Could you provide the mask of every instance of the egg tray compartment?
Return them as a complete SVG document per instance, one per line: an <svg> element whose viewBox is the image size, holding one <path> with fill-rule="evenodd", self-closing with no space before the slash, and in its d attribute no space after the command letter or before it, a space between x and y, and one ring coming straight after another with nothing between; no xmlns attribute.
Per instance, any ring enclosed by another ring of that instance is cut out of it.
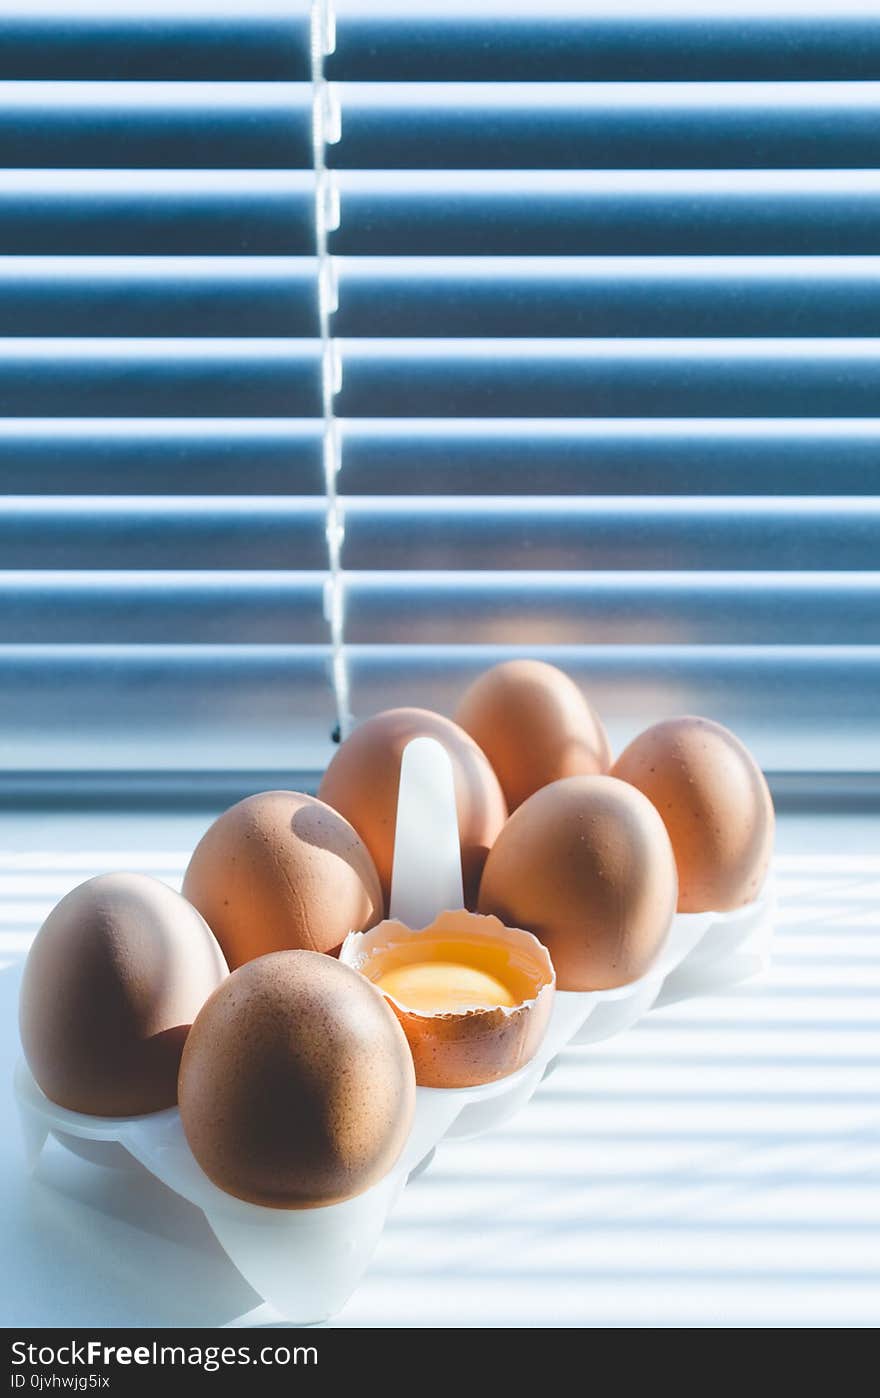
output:
<svg viewBox="0 0 880 1398"><path fill-rule="evenodd" d="M393 1206L407 1179L427 1166L439 1142L477 1136L509 1119L528 1101L565 1049L601 1042L629 1029L654 1006L716 990L758 974L767 964L774 917L774 896L769 883L757 901L731 913L677 914L662 956L646 976L615 989L587 992L556 991L549 1027L536 1055L519 1071L496 1082L460 1089L417 1088L414 1119L408 1141L396 1165L376 1186L343 1203L307 1210L280 1210L251 1204L224 1193L209 1180L191 1154L176 1107L136 1118L100 1118L65 1110L45 1098L22 1060L16 1067L14 1085L29 1168L33 1169L48 1136L92 1163L119 1168L140 1166L201 1210L231 1261L266 1304L244 1321L277 1318L299 1325L323 1322L340 1311L362 1278ZM451 765L441 745L422 737L409 743L402 760L391 905L392 916L412 927L427 926L441 911L461 906L461 871Z"/></svg>

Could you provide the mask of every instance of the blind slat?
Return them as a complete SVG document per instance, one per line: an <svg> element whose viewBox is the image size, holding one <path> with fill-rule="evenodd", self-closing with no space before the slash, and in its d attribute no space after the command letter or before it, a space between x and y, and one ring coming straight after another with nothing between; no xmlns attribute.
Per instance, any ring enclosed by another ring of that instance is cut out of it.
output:
<svg viewBox="0 0 880 1398"><path fill-rule="evenodd" d="M765 498L667 499L663 496L616 499L533 497L526 503L501 497L466 497L459 499L343 499L345 531L341 559L346 569L372 569L379 559L385 569L562 569L619 570L660 569L801 570L806 558L828 570L872 570L880 556L880 498L769 499Z"/></svg>
<svg viewBox="0 0 880 1398"><path fill-rule="evenodd" d="M7 494L82 495L324 495L325 483L321 419L316 419L0 418L0 490Z"/></svg>
<svg viewBox="0 0 880 1398"><path fill-rule="evenodd" d="M341 416L648 416L871 416L876 413L880 383L880 339L749 340L677 339L433 341L398 338L374 341L342 340L343 380L336 407Z"/></svg>
<svg viewBox="0 0 880 1398"><path fill-rule="evenodd" d="M212 573L144 573L128 570L111 573L0 572L0 613L4 618L4 641L19 644L80 644L161 643L189 646L211 644L298 644L327 645L327 627L324 612L324 575L286 572L268 574Z"/></svg>
<svg viewBox="0 0 880 1398"><path fill-rule="evenodd" d="M194 167L310 168L312 164L312 97L310 85L281 83L1 82L0 87L0 165L7 167Z"/></svg>
<svg viewBox="0 0 880 1398"><path fill-rule="evenodd" d="M437 336L517 337L603 336L871 336L880 332L880 258L625 257L561 259L453 258L368 258L338 258L339 308L333 327L340 336L388 337ZM233 299L233 288L224 280L221 295ZM4 268L0 262L0 291Z"/></svg>
<svg viewBox="0 0 880 1398"><path fill-rule="evenodd" d="M48 338L30 339L0 339L0 415L11 416L184 416L319 416L321 411L320 345L317 340L153 339Z"/></svg>
<svg viewBox="0 0 880 1398"><path fill-rule="evenodd" d="M711 169L541 170L338 171L336 175L341 209L340 225L328 236L331 252L356 255L530 255L747 254L873 254L880 245L880 170Z"/></svg>
<svg viewBox="0 0 880 1398"><path fill-rule="evenodd" d="M144 497L77 497L55 501L50 497L11 496L0 503L0 554L5 568L40 569L209 569L218 567L252 569L326 569L325 505L321 498L272 497Z"/></svg>
<svg viewBox="0 0 880 1398"><path fill-rule="evenodd" d="M433 3L364 6L361 0L336 0L337 44L325 67L331 78L379 81L489 80L530 81L681 79L868 78L880 76L880 42L871 9L865 3L835 15L804 3L798 7L774 4L767 13L746 4L705 6L586 3L469 4Z"/></svg>
<svg viewBox="0 0 880 1398"><path fill-rule="evenodd" d="M314 176L310 170L153 169L47 170L0 170L0 254L109 255L301 255L314 253Z"/></svg>
<svg viewBox="0 0 880 1398"><path fill-rule="evenodd" d="M880 82L833 83L670 83L474 84L339 83L339 100L344 114L340 143L328 147L327 162L333 168L542 168L745 167L862 168L880 165Z"/></svg>
<svg viewBox="0 0 880 1398"><path fill-rule="evenodd" d="M272 5L260 0L252 4L204 6L182 3L174 7L155 3L109 7L77 6L59 0L47 10L30 0L30 6L18 5L15 13L0 12L0 78L54 79L223 80L310 80L309 16L306 5Z"/></svg>
<svg viewBox="0 0 880 1398"><path fill-rule="evenodd" d="M880 258L661 258L589 259L338 259L340 306L334 327L339 334L355 337L512 336L762 336L872 336L880 330ZM315 261L307 258L0 257L0 335L83 335L216 337L309 336L319 333Z"/></svg>
<svg viewBox="0 0 880 1398"><path fill-rule="evenodd" d="M475 645L696 645L877 644L880 640L880 573L787 575L778 573L594 573L539 574L396 574L366 572L345 575L346 637L351 644Z"/></svg>
<svg viewBox="0 0 880 1398"><path fill-rule="evenodd" d="M734 729L768 771L875 771L880 769L880 731L876 719L880 704L880 647L794 646L597 647L529 647L525 653L563 666L595 704L607 725L613 749L617 751L636 733L662 716L691 712L708 714ZM524 651L507 647L351 646L348 656L353 712L365 716L392 705L426 706L452 714L464 688L488 665Z"/></svg>
<svg viewBox="0 0 880 1398"><path fill-rule="evenodd" d="M339 424L341 447L340 489L347 495L517 495L652 495L661 490L666 495L823 495L832 478L836 494L875 494L880 456L880 419L607 419L424 419L342 419Z"/></svg>
<svg viewBox="0 0 880 1398"><path fill-rule="evenodd" d="M336 719L327 648L287 646L17 646L0 644L0 766L9 770L126 769L165 771L259 769L313 769L325 766L333 751L331 731Z"/></svg>
<svg viewBox="0 0 880 1398"><path fill-rule="evenodd" d="M63 257L0 257L0 336L69 335L223 337L307 337L319 334L315 261L309 258Z"/></svg>

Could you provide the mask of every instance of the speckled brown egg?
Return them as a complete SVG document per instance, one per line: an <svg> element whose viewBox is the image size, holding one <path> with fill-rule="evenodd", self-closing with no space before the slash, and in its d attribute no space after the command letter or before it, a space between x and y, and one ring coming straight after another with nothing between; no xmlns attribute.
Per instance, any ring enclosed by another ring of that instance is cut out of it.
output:
<svg viewBox="0 0 880 1398"><path fill-rule="evenodd" d="M384 711L359 725L337 751L320 785L319 796L346 817L360 834L374 859L387 905L390 890L401 758L408 741L425 735L437 739L446 749L452 762L461 847L465 898L472 907L486 855L506 819L507 807L497 778L483 751L458 725L438 714L414 707Z"/></svg>
<svg viewBox="0 0 880 1398"><path fill-rule="evenodd" d="M351 930L365 930L383 917L383 901L378 876L367 848L352 826L336 811L314 797L289 791L272 791L250 796L224 812L206 832L193 854L184 879L183 893L210 923L232 970L261 955L289 948L334 953Z"/></svg>
<svg viewBox="0 0 880 1398"><path fill-rule="evenodd" d="M529 929L547 946L554 964L559 990L577 991L612 988L639 978L652 967L666 940L676 908L677 884L675 863L668 834L654 806L636 789L607 775L566 778L543 788L523 803L507 822L487 860L480 889L479 911L499 917L507 925Z"/></svg>
<svg viewBox="0 0 880 1398"><path fill-rule="evenodd" d="M677 863L679 882L679 912L732 910L754 900L760 893L772 854L775 820L771 796L764 775L743 743L725 727L708 719L688 716L657 723L636 737L618 758L613 774L642 791L657 808L668 829Z"/></svg>
<svg viewBox="0 0 880 1398"><path fill-rule="evenodd" d="M465 693L455 713L455 720L478 743L494 768L511 812L540 788L564 777L607 773L612 760L604 725L576 684L558 668L535 659L505 661L482 674Z"/></svg>
<svg viewBox="0 0 880 1398"><path fill-rule="evenodd" d="M20 999L20 1029L25 1058L38 1085L51 1100L70 1110L102 1116L140 1115L175 1105L177 1074L184 1042L199 1008L228 974L221 950L201 915L177 893L157 880L141 874L114 873L92 878L67 894L51 912L35 938L25 966Z"/></svg>
<svg viewBox="0 0 880 1398"><path fill-rule="evenodd" d="M341 1202L376 1184L394 1165L408 1137L415 1105L415 1073L406 1037L382 994L358 973L334 959L304 951L287 951L259 958L234 972L205 1005L192 1029L181 1064L179 1090L181 1120L193 1154L209 1178L224 1191L251 1202L278 1208L309 1208Z"/></svg>

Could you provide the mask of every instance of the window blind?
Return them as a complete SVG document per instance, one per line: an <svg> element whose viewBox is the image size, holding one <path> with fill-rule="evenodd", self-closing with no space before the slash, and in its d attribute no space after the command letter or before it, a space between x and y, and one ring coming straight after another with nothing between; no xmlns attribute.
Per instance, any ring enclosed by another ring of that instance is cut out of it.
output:
<svg viewBox="0 0 880 1398"><path fill-rule="evenodd" d="M326 757L336 716L324 598L328 567L321 358L315 237L314 82L309 5L258 0L117 0L107 3L2 0L0 20L0 475L5 493L0 524L0 764L17 787L140 790L215 772L314 769Z"/></svg>
<svg viewBox="0 0 880 1398"><path fill-rule="evenodd" d="M1 522L0 737L7 771L130 774L317 772L328 759L332 732L393 703L452 709L464 684L489 662L524 651L562 664L606 717L615 746L662 714L703 711L734 727L773 774L880 771L880 493L876 488L880 422L880 19L873 4L556 0L503 5L492 0L338 0L164 5L0 5L0 468L6 493Z"/></svg>

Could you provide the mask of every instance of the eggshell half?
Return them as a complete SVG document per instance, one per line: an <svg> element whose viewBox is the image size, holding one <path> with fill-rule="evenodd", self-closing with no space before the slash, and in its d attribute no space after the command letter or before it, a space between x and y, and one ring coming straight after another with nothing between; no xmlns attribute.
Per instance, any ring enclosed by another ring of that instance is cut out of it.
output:
<svg viewBox="0 0 880 1398"><path fill-rule="evenodd" d="M453 771L466 901L472 906L486 855L506 819L507 808L498 780L485 755L469 735L450 720L436 713L415 708L402 708L383 712L360 724L336 752L319 787L319 797L348 819L366 843L378 871L387 907L390 892L401 758L406 745L414 738L427 735L438 740L450 755Z"/></svg>
<svg viewBox="0 0 880 1398"><path fill-rule="evenodd" d="M190 861L183 883L184 894L210 923L232 970L260 955L286 949L304 949L328 953L336 951L350 930L367 928L382 918L383 902L378 877L367 848L354 829L339 813L312 796L288 791L271 791L248 797L222 814L202 837Z"/></svg>
<svg viewBox="0 0 880 1398"><path fill-rule="evenodd" d="M113 873L90 879L65 896L49 915L34 940L25 966L20 999L20 1031L25 1057L36 1082L49 1099L73 1111L111 1117L144 1114L175 1105L177 1077L183 1045L194 1018L209 995L228 975L220 948L201 915L171 888L142 874Z"/></svg>
<svg viewBox="0 0 880 1398"><path fill-rule="evenodd" d="M309 1208L341 1202L376 1184L394 1165L407 1139L415 1106L415 1074L406 1038L384 997L359 974L331 958L306 951L286 951L262 957L235 971L206 1004L193 1026L181 1064L179 1090L181 1121L194 1156L210 1179L226 1192L256 1204L280 1208Z"/></svg>
<svg viewBox="0 0 880 1398"><path fill-rule="evenodd" d="M657 723L634 739L615 762L614 775L638 788L653 802L667 826L677 862L679 882L679 912L723 911L735 909L757 898L764 882L772 852L775 822L772 800L764 775L743 743L725 727L709 719L688 716Z"/></svg>
<svg viewBox="0 0 880 1398"><path fill-rule="evenodd" d="M553 1006L555 975L547 949L530 933L503 925L497 918L456 910L443 912L429 927L414 931L397 921L385 921L364 935L348 938L340 957L373 982L391 968L431 959L459 962L493 973L511 992L516 1002L512 1007L481 1008L429 1013L416 1011L392 996L387 997L403 1028L412 1051L417 1081L420 1086L447 1088L468 1087L500 1079L519 1070L534 1056L545 1034Z"/></svg>
<svg viewBox="0 0 880 1398"><path fill-rule="evenodd" d="M677 884L675 863L668 834L654 806L632 787L607 775L565 778L538 791L513 813L488 857L480 889L479 910L499 917L507 925L527 928L547 946L555 966L558 989L577 991L612 988L639 978L651 968L666 940L676 908Z"/></svg>
<svg viewBox="0 0 880 1398"><path fill-rule="evenodd" d="M607 773L611 762L611 752L603 724L576 684L558 668L536 660L527 659L504 662L483 673L466 691L456 711L455 720L483 749L498 777L511 812L541 787L568 776Z"/></svg>

